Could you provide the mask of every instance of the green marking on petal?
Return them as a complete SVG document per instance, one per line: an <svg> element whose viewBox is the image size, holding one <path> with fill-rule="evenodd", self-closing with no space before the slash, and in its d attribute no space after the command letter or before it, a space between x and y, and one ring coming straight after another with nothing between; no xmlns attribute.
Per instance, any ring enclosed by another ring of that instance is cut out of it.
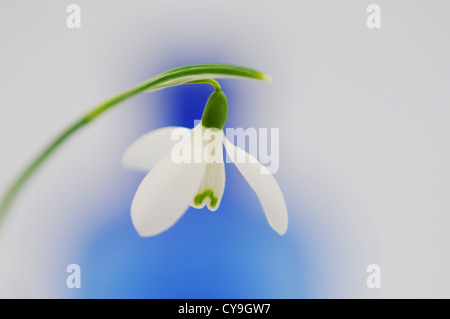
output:
<svg viewBox="0 0 450 319"><path fill-rule="evenodd" d="M203 193L195 195L194 201L195 205L201 205L206 198L209 197L210 199L210 206L214 208L216 205L218 201L218 199L214 194L214 192L210 189L206 189L208 190L203 191Z"/></svg>

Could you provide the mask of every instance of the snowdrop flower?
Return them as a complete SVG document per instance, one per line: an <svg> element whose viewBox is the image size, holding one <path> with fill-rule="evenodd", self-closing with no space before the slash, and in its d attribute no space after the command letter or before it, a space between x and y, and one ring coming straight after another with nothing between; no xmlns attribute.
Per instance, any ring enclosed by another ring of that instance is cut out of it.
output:
<svg viewBox="0 0 450 319"><path fill-rule="evenodd" d="M227 119L228 109L226 96L221 90L216 88L207 101L202 117L201 123L192 129L177 127L164 127L146 134L134 142L125 152L122 159L123 165L129 169L140 170L148 172L138 188L131 206L131 216L133 224L139 234L144 237L156 235L168 229L178 221L190 206L197 208L202 208L206 205L210 211L218 210L225 187L225 167L223 159L223 145L236 166L258 197L270 225L278 234L282 235L286 232L288 223L287 211L284 198L279 186L266 167L250 154L228 141L222 130ZM178 137L183 137L181 143Z"/></svg>
<svg viewBox="0 0 450 319"><path fill-rule="evenodd" d="M215 91L208 101L202 119L202 124L192 131L185 128L177 128L177 133L186 133L188 142L176 145L171 137L175 128L165 128L149 133L134 143L125 154L123 160L126 167L150 171L143 181L136 194L131 209L132 220L141 236L155 235L171 227L182 215L190 205L197 208L207 205L210 210L216 210L219 206L225 186L224 163L217 159L223 158L222 140L228 152L236 152L242 158L247 158L252 165L236 160L236 165L259 197L271 226L282 235L287 229L287 216L283 196L273 177L258 175L258 168L264 172L265 168L244 151L237 148L225 139L222 131L227 115L227 101L216 79L222 78L249 79L271 82L271 77L257 70L235 65L215 63L190 65L174 68L155 76L103 101L70 125L52 140L30 163L16 178L0 199L0 224L14 201L24 186L47 159L80 129L93 122L103 114L125 101L139 94L189 84L208 84L214 87ZM178 146L194 155L194 161L187 160L178 161L176 156L168 157L167 153L173 155ZM211 147L210 143L202 143L202 135L212 137L217 135L216 143L221 147ZM202 147L206 150L216 148L215 154L207 155L202 163ZM201 143L190 143L196 140L198 135Z"/></svg>

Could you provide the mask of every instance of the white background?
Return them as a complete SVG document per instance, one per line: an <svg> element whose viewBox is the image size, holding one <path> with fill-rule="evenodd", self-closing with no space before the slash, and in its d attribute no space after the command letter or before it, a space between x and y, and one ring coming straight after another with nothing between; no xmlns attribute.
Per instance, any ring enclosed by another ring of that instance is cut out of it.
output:
<svg viewBox="0 0 450 319"><path fill-rule="evenodd" d="M67 1L3 1L0 7L0 191L4 191L20 170L56 134L98 102L145 79L135 77L144 60L148 61L148 78L162 71L157 63L168 54L194 56L203 50L216 57L226 50L227 62L262 69L275 79L269 87L254 83L246 84L246 105L240 105L243 127L280 127L280 172L276 175L289 199L317 209L318 215L302 217L329 247L328 264L336 263L336 272L324 274L324 280L339 282L339 289L329 294L334 297L450 297L449 215L450 209L450 121L449 1L378 1L382 11L382 29L367 29L366 22L368 1L79 1L82 9L82 29L68 30L65 23ZM136 134L130 113L119 107L73 139L44 166L27 187L0 229L0 296L41 297L58 296L57 288L46 285L48 277L60 265L47 262L68 249L76 249L74 237L60 235L62 226L70 222L73 235L99 226L107 216L60 215L61 207L100 195L102 186L117 178L111 175L130 137ZM382 272L382 288L375 292L365 288L365 266L372 263L380 264ZM99 193L74 192L81 189L86 176L92 176ZM299 218L291 216L290 232L294 232ZM138 103L133 100L127 103L127 111Z"/></svg>

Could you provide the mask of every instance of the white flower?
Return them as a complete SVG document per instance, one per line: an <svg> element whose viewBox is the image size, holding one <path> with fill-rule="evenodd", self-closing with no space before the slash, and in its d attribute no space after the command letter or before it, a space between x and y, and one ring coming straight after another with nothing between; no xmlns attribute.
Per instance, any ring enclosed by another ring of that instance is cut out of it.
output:
<svg viewBox="0 0 450 319"><path fill-rule="evenodd" d="M131 216L134 227L141 236L153 236L165 231L177 222L190 206L197 208L203 208L206 204L209 210L214 211L218 209L225 187L225 167L223 159L223 145L236 166L258 197L271 227L281 235L286 233L288 222L286 204L281 190L276 181L264 165L251 155L229 142L221 129L207 128L199 124L193 130L181 127L164 127L148 133L136 140L126 151L122 159L123 165L129 169L149 171L138 188L131 206ZM181 144L174 136L188 136ZM180 160L181 155L184 159Z"/></svg>

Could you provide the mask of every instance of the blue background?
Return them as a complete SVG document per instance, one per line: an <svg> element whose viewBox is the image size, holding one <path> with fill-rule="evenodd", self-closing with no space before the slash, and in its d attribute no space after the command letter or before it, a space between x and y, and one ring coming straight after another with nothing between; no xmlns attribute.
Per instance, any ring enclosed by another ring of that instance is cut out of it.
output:
<svg viewBox="0 0 450 319"><path fill-rule="evenodd" d="M83 270L83 289L73 293L85 298L302 298L315 296L318 284L312 264L315 255L306 234L296 229L295 233L288 230L287 235L281 237L270 228L256 195L233 164L226 164L226 187L220 207L216 212L211 212L206 208L199 210L192 208L169 230L155 237L145 238L139 237L132 225L129 210L133 195L144 175L139 173L129 172L129 180L121 190L127 194L126 200L111 209L119 212L110 212L121 217L107 224L84 241L83 254L80 265ZM185 85L153 93L159 95L162 105L140 108L136 114L136 122L146 128L143 119L152 117L153 112L163 114L161 126L174 125L192 127L194 120L200 120L204 105L212 90L208 85ZM240 114L232 106L239 97L235 95L233 80L221 80L222 89L227 95L230 110L227 124L233 123ZM298 213L287 198L287 204L290 215ZM139 101L147 106L151 100L147 95ZM174 62L167 65L175 66L183 64Z"/></svg>

